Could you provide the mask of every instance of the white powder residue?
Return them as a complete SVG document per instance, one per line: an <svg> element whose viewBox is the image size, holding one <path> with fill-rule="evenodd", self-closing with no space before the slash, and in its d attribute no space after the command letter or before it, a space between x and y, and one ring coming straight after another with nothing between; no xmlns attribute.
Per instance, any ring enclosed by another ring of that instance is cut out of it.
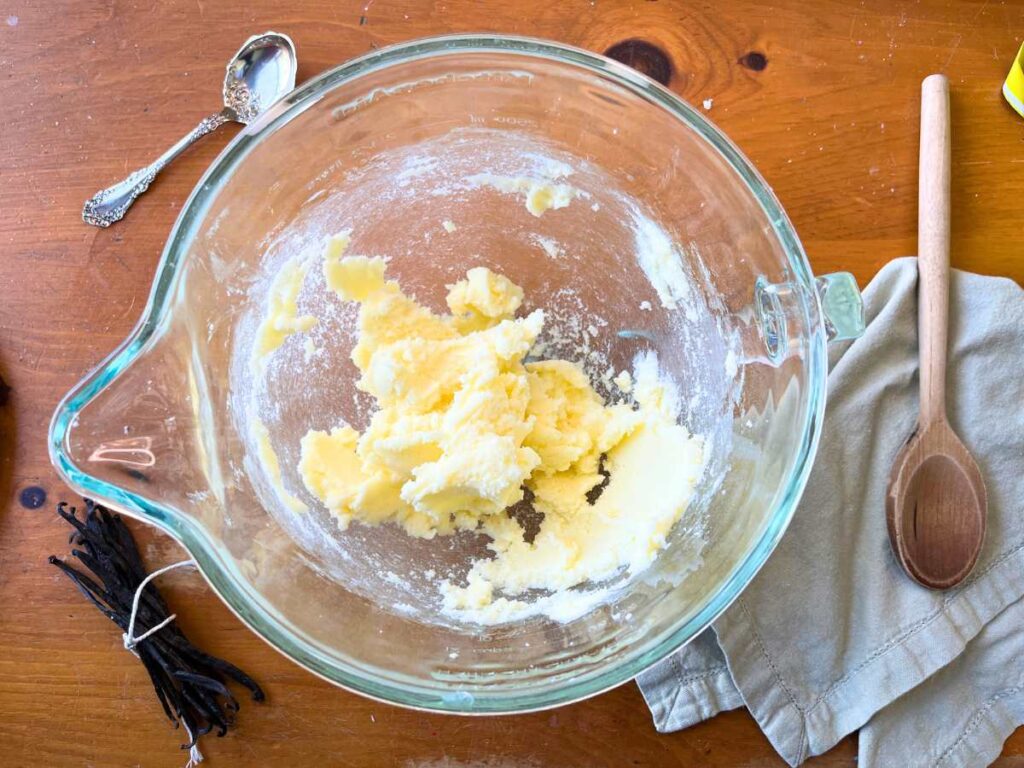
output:
<svg viewBox="0 0 1024 768"><path fill-rule="evenodd" d="M702 103L705 110L710 111L713 105L713 101L712 97L707 99L704 99Z"/></svg>
<svg viewBox="0 0 1024 768"><path fill-rule="evenodd" d="M444 582L441 587L442 594L446 599L445 613L464 621L471 621L484 625L492 625L518 621L534 616L542 615L564 624L582 616L610 598L618 586L584 590L560 590L548 595L538 597L529 602L500 596L485 607L469 609L455 608L451 596L458 590L449 582Z"/></svg>
<svg viewBox="0 0 1024 768"><path fill-rule="evenodd" d="M563 251L558 242L552 238L543 236L538 234L533 234L530 239L545 251L550 258L558 258L563 255Z"/></svg>
<svg viewBox="0 0 1024 768"><path fill-rule="evenodd" d="M313 357L317 355L319 351L312 339L307 336L304 340L303 344L304 362L309 363Z"/></svg>
<svg viewBox="0 0 1024 768"><path fill-rule="evenodd" d="M450 220L446 220L442 222L442 226L447 233L451 233L455 232L457 228L454 222Z"/></svg>
<svg viewBox="0 0 1024 768"><path fill-rule="evenodd" d="M555 180L567 177L574 174L574 168L566 162L535 152L524 152L523 158L530 161L534 171L546 179Z"/></svg>
<svg viewBox="0 0 1024 768"><path fill-rule="evenodd" d="M590 333L590 327L599 333L599 329L608 327L608 322L605 318L588 311L576 291L568 286L559 290L546 308L544 329L531 350L529 358L533 360L550 359L564 359L581 365L592 381L602 380L602 371L608 367L607 350L601 340Z"/></svg>
<svg viewBox="0 0 1024 768"><path fill-rule="evenodd" d="M387 571L382 574L383 580L395 586L407 590L411 588L408 581L392 571Z"/></svg>
<svg viewBox="0 0 1024 768"><path fill-rule="evenodd" d="M738 371L738 367L736 354L733 349L729 349L725 357L724 365L726 374L730 378L735 378Z"/></svg>
<svg viewBox="0 0 1024 768"><path fill-rule="evenodd" d="M429 155L413 155L404 159L402 167L395 176L395 183L400 187L404 187L410 184L416 178L430 174L436 171L438 166L438 159Z"/></svg>
<svg viewBox="0 0 1024 768"><path fill-rule="evenodd" d="M688 403L687 408L689 413L692 414L696 413L700 405L702 396L700 391L698 391L693 394Z"/></svg>
<svg viewBox="0 0 1024 768"><path fill-rule="evenodd" d="M652 306L649 301L643 300L639 305L639 309L642 311L652 311Z"/></svg>
<svg viewBox="0 0 1024 768"><path fill-rule="evenodd" d="M658 409L673 419L678 418L681 411L681 394L678 385L668 376L662 373L656 351L648 349L640 352L635 356L633 363L633 391L634 399L645 407Z"/></svg>
<svg viewBox="0 0 1024 768"><path fill-rule="evenodd" d="M678 246L671 241L665 230L634 208L631 212L633 218L636 255L639 265L656 291L663 307L672 310L678 309L682 305L688 320L695 321L697 316L693 306L689 279L684 269L683 258Z"/></svg>

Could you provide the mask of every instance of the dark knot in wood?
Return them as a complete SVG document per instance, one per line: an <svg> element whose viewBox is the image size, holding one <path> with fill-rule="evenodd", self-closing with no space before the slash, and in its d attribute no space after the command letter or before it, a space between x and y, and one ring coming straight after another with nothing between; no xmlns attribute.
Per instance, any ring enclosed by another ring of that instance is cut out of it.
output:
<svg viewBox="0 0 1024 768"><path fill-rule="evenodd" d="M631 67L663 85L667 85L672 78L673 70L671 61L667 54L657 46L647 41L639 39L629 39L615 44L605 51L605 55Z"/></svg>
<svg viewBox="0 0 1024 768"><path fill-rule="evenodd" d="M740 65L748 69L755 71L761 71L765 69L768 63L768 59L763 53L756 51L752 51L743 55L739 60Z"/></svg>

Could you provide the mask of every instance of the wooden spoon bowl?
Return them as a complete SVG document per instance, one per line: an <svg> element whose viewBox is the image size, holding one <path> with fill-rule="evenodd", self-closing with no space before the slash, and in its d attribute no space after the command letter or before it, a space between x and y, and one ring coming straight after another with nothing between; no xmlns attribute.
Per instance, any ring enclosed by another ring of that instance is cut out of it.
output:
<svg viewBox="0 0 1024 768"><path fill-rule="evenodd" d="M977 464L946 421L942 420L912 435L901 451L894 466L900 468L891 478L886 499L887 520L890 539L898 558L914 581L931 588L944 589L953 586L964 579L976 563L985 534L987 498L985 485Z"/></svg>

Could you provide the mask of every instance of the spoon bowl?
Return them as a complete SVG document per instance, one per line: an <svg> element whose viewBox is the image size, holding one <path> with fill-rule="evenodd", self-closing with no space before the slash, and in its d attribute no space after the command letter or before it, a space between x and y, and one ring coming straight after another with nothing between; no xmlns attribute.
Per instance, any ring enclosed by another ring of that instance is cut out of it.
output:
<svg viewBox="0 0 1024 768"><path fill-rule="evenodd" d="M985 530L986 491L979 467L947 422L941 421L913 435L902 451L895 465L898 469L888 489L886 504L890 538L898 557L911 577L922 585L938 589L951 587L963 580L973 568L980 552Z"/></svg>
<svg viewBox="0 0 1024 768"><path fill-rule="evenodd" d="M227 66L223 89L224 106L233 110L235 121L248 124L272 103L294 88L297 69L297 58L293 42L288 36L280 33L270 32L250 38L245 42Z"/></svg>

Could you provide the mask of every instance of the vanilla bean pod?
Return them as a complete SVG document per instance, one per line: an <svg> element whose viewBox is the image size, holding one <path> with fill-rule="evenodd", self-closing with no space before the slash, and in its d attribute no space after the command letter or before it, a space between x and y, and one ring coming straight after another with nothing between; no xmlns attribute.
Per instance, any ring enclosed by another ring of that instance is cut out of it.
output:
<svg viewBox="0 0 1024 768"><path fill-rule="evenodd" d="M264 701L264 692L253 679L230 663L204 653L191 644L175 623L171 623L134 645L134 650L147 671L163 711L176 728L182 723L191 737L183 749L193 748L199 738L215 729L218 736L224 736L233 724L240 705L226 684L234 682L248 689L255 701ZM83 595L124 632L128 631L134 596L142 582L148 575L131 532L119 516L86 499L85 517L79 520L76 509L62 502L56 512L75 529L70 538L71 553L92 575L85 574L53 555L48 560L66 574ZM154 583L150 581L141 593L133 632L139 636L172 614Z"/></svg>

